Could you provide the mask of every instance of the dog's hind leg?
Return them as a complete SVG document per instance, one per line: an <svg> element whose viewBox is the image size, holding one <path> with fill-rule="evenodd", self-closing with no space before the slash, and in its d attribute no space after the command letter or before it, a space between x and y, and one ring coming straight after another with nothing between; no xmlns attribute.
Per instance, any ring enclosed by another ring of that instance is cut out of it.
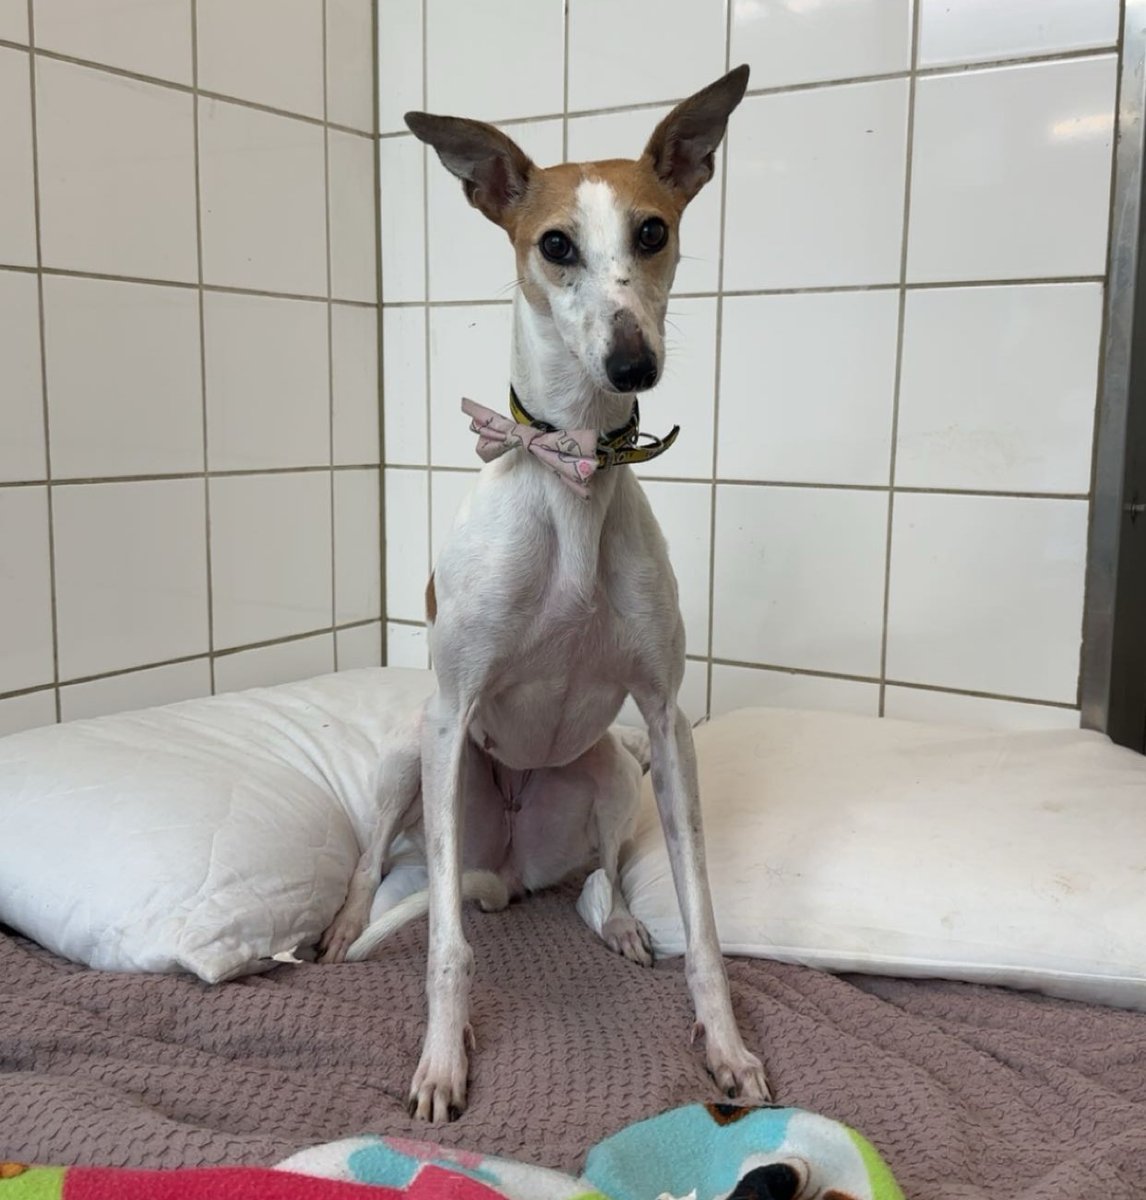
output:
<svg viewBox="0 0 1146 1200"><path fill-rule="evenodd" d="M598 843L599 865L612 892L610 911L601 928L601 937L609 948L639 965L651 966L653 961L649 936L643 924L633 917L624 898L619 876L621 855L632 835L639 799L641 765L614 733L609 732L592 752L595 791L594 817Z"/></svg>
<svg viewBox="0 0 1146 1200"><path fill-rule="evenodd" d="M378 789L379 808L377 821L369 842L363 851L350 882L346 899L333 921L323 934L319 946L321 963L341 963L346 959L347 951L367 926L375 893L386 871L390 848L397 834L407 828L416 817L421 784L420 722L414 721L400 740L384 754Z"/></svg>

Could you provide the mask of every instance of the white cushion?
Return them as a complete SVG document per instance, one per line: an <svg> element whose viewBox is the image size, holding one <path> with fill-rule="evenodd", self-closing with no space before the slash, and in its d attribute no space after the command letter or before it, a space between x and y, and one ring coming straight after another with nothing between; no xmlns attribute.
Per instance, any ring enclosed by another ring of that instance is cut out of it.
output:
<svg viewBox="0 0 1146 1200"><path fill-rule="evenodd" d="M262 968L272 956L315 941L340 907L362 838L375 820L378 772L385 747L434 687L429 671L371 669L24 732L0 741L0 920L70 959L104 969L163 971L186 969L210 983Z"/></svg>
<svg viewBox="0 0 1146 1200"><path fill-rule="evenodd" d="M837 714L759 709L725 715L696 730L710 879L723 950L835 970L987 982L1130 1008L1146 1009L1146 760L1097 733L1080 731L1002 733ZM635 916L644 921L661 956L683 952L683 929L647 777L641 821L622 884Z"/></svg>

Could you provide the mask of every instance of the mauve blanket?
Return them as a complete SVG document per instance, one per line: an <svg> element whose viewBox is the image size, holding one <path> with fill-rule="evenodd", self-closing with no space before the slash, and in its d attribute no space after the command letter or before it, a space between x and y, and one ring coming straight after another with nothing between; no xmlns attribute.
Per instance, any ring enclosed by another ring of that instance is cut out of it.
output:
<svg viewBox="0 0 1146 1200"><path fill-rule="evenodd" d="M396 936L379 962L335 967L283 966L264 976L211 988L189 978L96 973L63 962L22 939L0 935L0 1159L151 1167L275 1162L302 1146L359 1132L427 1135L404 1115L405 1090L420 1047L425 930L423 922ZM1069 1200L1086 1195L1121 1200L1146 1197L1146 1016L966 985L836 977L785 965L740 960L729 965L735 1003L748 1043L762 1052L778 1099L839 1119L860 1130L883 1152L910 1200ZM627 1123L712 1094L699 1048L687 1046L690 1008L679 961L644 971L608 953L574 914L575 889L563 889L498 914L467 917L477 959L473 1012L478 1044L469 1109L461 1121L432 1134L444 1142L569 1170L578 1169L589 1146Z"/></svg>

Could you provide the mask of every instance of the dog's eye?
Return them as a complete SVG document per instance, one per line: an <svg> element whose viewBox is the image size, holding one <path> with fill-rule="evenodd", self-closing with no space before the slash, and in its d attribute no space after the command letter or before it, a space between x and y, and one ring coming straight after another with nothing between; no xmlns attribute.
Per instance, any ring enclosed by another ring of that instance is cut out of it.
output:
<svg viewBox="0 0 1146 1200"><path fill-rule="evenodd" d="M567 235L557 230L549 230L542 235L539 245L541 252L546 259L556 264L569 265L576 260L576 253L574 245Z"/></svg>
<svg viewBox="0 0 1146 1200"><path fill-rule="evenodd" d="M662 249L668 240L668 228L664 221L659 218L649 218L640 226L637 236L638 243L641 249L651 253Z"/></svg>

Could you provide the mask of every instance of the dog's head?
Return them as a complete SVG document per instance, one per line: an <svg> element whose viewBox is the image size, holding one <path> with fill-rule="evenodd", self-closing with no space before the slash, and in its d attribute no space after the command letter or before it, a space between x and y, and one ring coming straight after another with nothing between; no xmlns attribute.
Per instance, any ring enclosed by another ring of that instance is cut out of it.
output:
<svg viewBox="0 0 1146 1200"><path fill-rule="evenodd" d="M550 316L563 343L598 389L618 393L638 392L654 386L663 368L665 311L679 256L679 222L686 205L713 176L716 149L723 138L729 116L744 96L750 68L743 65L679 104L658 124L639 159L571 163L540 169L508 136L490 125L462 118L411 112L405 116L412 133L435 149L445 167L460 179L469 202L506 231L514 245L523 294L534 309Z"/></svg>

